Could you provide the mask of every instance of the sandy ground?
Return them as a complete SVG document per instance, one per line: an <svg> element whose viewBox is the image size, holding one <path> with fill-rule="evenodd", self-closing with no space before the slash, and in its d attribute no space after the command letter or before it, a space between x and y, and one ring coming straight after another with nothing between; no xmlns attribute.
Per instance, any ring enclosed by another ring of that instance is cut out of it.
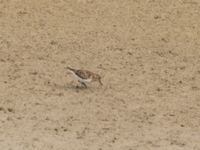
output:
<svg viewBox="0 0 200 150"><path fill-rule="evenodd" d="M200 0L194 0L60 0L0 0L0 150L7 150L200 150L200 18ZM94 83L87 89L76 89L77 83L71 75L66 73L66 66L91 70L101 75L105 86L101 87Z"/></svg>

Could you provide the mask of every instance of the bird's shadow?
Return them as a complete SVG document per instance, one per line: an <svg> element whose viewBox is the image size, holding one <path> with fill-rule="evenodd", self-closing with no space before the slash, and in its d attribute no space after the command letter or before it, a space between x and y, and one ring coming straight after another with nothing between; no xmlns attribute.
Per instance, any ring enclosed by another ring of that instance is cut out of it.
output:
<svg viewBox="0 0 200 150"><path fill-rule="evenodd" d="M93 87L89 86L86 88L83 86L78 84L70 83L69 83L65 85L63 85L55 83L49 83L48 86L54 89L65 90L69 91L69 90L77 92L82 91L91 91L97 88L98 87Z"/></svg>

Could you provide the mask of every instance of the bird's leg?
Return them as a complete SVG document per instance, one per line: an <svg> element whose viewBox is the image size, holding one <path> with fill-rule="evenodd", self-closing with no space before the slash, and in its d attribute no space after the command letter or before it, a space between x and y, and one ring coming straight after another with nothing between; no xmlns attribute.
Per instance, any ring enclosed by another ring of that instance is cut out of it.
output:
<svg viewBox="0 0 200 150"><path fill-rule="evenodd" d="M102 87L103 84L100 79L99 81L99 83Z"/></svg>
<svg viewBox="0 0 200 150"><path fill-rule="evenodd" d="M80 83L85 87L83 88L87 88L87 85L83 82Z"/></svg>
<svg viewBox="0 0 200 150"><path fill-rule="evenodd" d="M87 88L87 85L83 82L79 81L79 83L82 83L80 84L84 86L84 88Z"/></svg>

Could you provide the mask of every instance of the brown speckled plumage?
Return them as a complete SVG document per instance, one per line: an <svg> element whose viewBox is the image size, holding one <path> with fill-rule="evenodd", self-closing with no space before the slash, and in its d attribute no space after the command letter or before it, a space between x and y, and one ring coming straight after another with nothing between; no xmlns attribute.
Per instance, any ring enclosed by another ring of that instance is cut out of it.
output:
<svg viewBox="0 0 200 150"><path fill-rule="evenodd" d="M85 87L87 87L86 83L98 81L96 82L99 82L100 85L103 85L101 81L101 79L100 75L97 74L87 70L76 69L69 67L66 68L78 79L78 81Z"/></svg>

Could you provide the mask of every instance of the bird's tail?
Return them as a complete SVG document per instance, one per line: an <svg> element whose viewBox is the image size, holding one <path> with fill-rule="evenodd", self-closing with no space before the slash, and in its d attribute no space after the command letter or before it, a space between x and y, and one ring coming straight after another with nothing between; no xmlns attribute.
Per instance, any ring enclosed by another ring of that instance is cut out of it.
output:
<svg viewBox="0 0 200 150"><path fill-rule="evenodd" d="M66 67L66 69L67 69L74 72L76 70L70 67Z"/></svg>

